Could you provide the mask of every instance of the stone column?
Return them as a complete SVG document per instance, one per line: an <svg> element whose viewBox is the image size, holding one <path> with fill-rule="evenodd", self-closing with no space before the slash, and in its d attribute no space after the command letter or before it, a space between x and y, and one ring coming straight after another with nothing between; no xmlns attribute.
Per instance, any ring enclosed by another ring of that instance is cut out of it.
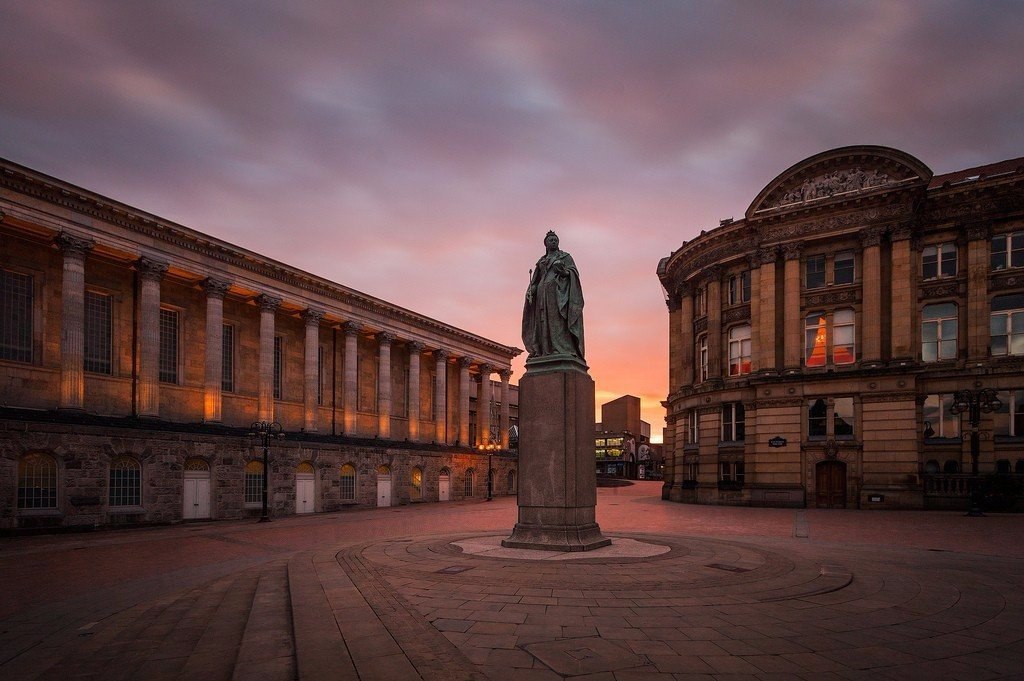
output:
<svg viewBox="0 0 1024 681"><path fill-rule="evenodd" d="M342 326L345 337L343 389L343 412L344 434L352 436L357 435L358 360L358 336L362 328L361 324L349 320Z"/></svg>
<svg viewBox="0 0 1024 681"><path fill-rule="evenodd" d="M469 400L470 396L469 391L470 388L469 369L473 361L471 357L463 356L458 359L459 375L459 433L458 444L462 446L469 446Z"/></svg>
<svg viewBox="0 0 1024 681"><path fill-rule="evenodd" d="M680 321L681 315L680 294L678 289L673 292L669 292L666 302L669 315L669 393L676 391L683 383L683 374L685 363L683 357L683 345L686 341L685 334Z"/></svg>
<svg viewBox="0 0 1024 681"><path fill-rule="evenodd" d="M722 305L721 282L722 267L715 265L707 269L708 278L707 289L708 355L708 371L709 379L720 379L723 375L723 348L725 341L722 332Z"/></svg>
<svg viewBox="0 0 1024 681"><path fill-rule="evenodd" d="M986 360L989 352L990 328L990 310L988 294L989 246L989 231L987 225L973 224L966 227L967 245L967 290L966 311L967 333L967 357L974 362Z"/></svg>
<svg viewBox="0 0 1024 681"><path fill-rule="evenodd" d="M410 341L407 345L409 356L408 415L408 439L414 442L419 441L420 409L420 396L421 372L420 363L423 344L417 341Z"/></svg>
<svg viewBox="0 0 1024 681"><path fill-rule="evenodd" d="M436 364L436 376L434 396L435 426L435 441L439 444L448 443L447 434L447 365L449 354L445 349L435 349L433 353Z"/></svg>
<svg viewBox="0 0 1024 681"><path fill-rule="evenodd" d="M759 352L762 344L760 333L760 314L761 304L759 293L760 284L759 259L755 253L747 258L751 288L751 292L749 304L750 308L751 358L751 373L756 374L761 368Z"/></svg>
<svg viewBox="0 0 1024 681"><path fill-rule="evenodd" d="M501 402L500 419L499 423L500 433L500 445L503 450L509 450L510 408L510 388L509 383L512 373L511 369L506 368L499 371L499 375L501 379L501 390L500 394Z"/></svg>
<svg viewBox="0 0 1024 681"><path fill-rule="evenodd" d="M893 229L890 233L891 247L891 352L892 361L898 363L909 362L915 355L913 343L916 313L916 273L914 252L911 246L912 229L910 225L904 225Z"/></svg>
<svg viewBox="0 0 1024 681"><path fill-rule="evenodd" d="M206 294L205 370L204 377L204 422L220 422L222 418L223 339L223 307L224 297L230 286L230 282L210 277L203 281L202 287Z"/></svg>
<svg viewBox="0 0 1024 681"><path fill-rule="evenodd" d="M309 432L316 432L318 428L318 397L320 386L319 360L319 324L325 313L321 310L310 308L303 311L302 316L305 322L304 353L304 431Z"/></svg>
<svg viewBox="0 0 1024 681"><path fill-rule="evenodd" d="M862 258L863 267L862 282L862 301L861 360L865 365L877 365L881 360L882 338L881 277L880 245L883 233L882 228L872 227L861 230Z"/></svg>
<svg viewBox="0 0 1024 681"><path fill-rule="evenodd" d="M777 332L776 323L776 264L778 253L776 247L761 248L757 253L759 285L752 291L759 304L758 325L758 344L752 347L758 358L758 367L761 372L774 373L778 370L776 360Z"/></svg>
<svg viewBox="0 0 1024 681"><path fill-rule="evenodd" d="M486 364L479 364L480 378L480 388L477 400L477 426L479 434L477 443L486 445L491 443L491 436L490 432L491 422L490 414L491 412L492 388L490 378L493 368Z"/></svg>
<svg viewBox="0 0 1024 681"><path fill-rule="evenodd" d="M61 311L61 388L59 405L61 409L82 410L84 402L84 355L85 261L86 253L94 247L95 241L74 236L62 231L56 238L56 243L63 253L63 261Z"/></svg>
<svg viewBox="0 0 1024 681"><path fill-rule="evenodd" d="M140 280L139 340L138 403L138 416L155 418L159 416L159 359L160 283L168 268L168 263L142 257L137 263Z"/></svg>
<svg viewBox="0 0 1024 681"><path fill-rule="evenodd" d="M273 391L274 365L275 316L282 299L265 294L260 294L256 300L260 309L259 361L258 396L258 409L257 420L270 422L274 421L275 403Z"/></svg>
<svg viewBox="0 0 1024 681"><path fill-rule="evenodd" d="M801 281L800 270L801 244L787 244L783 246L784 268L784 366L786 370L799 370L802 364L802 335L803 327L800 301Z"/></svg>
<svg viewBox="0 0 1024 681"><path fill-rule="evenodd" d="M681 388L692 384L695 376L694 362L695 340L693 332L693 300L691 287L687 285L682 285L679 290L678 306L678 324L672 328L676 331L669 337L676 335L680 338L678 376L677 382L669 386L670 393L674 393Z"/></svg>
<svg viewBox="0 0 1024 681"><path fill-rule="evenodd" d="M378 364L378 381L377 400L378 422L378 437L389 440L391 436L390 422L391 418L392 387L391 382L391 345L394 338L393 334L383 331L376 334L379 345Z"/></svg>

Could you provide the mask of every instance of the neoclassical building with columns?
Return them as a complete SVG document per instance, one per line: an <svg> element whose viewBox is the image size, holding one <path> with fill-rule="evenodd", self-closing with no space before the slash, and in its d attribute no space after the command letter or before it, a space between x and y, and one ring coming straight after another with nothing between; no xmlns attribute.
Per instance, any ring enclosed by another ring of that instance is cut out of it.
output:
<svg viewBox="0 0 1024 681"><path fill-rule="evenodd" d="M446 324L8 161L0 162L0 527L77 526L247 517L262 507L263 452L248 435L253 421L279 421L286 436L271 443L268 504L276 515L485 496L488 483L488 460L479 447L491 445L493 494L515 493L516 467L507 442L517 403L509 364L520 350Z"/></svg>
<svg viewBox="0 0 1024 681"><path fill-rule="evenodd" d="M880 146L852 146L819 153L785 170L757 195L741 219L730 219L690 240L661 261L657 272L667 295L670 325L664 499L691 503L840 508L925 508L962 506L977 476L1024 476L1024 157L939 175L908 153ZM996 389L1000 404L978 422L979 454L974 477L969 418L953 406L957 390Z"/></svg>

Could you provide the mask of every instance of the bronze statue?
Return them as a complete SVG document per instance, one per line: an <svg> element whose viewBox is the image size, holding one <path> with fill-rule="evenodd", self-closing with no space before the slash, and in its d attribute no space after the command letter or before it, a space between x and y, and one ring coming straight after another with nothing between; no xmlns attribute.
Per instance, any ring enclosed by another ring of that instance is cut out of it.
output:
<svg viewBox="0 0 1024 681"><path fill-rule="evenodd" d="M544 240L546 252L538 261L532 273L529 287L526 293L523 317L522 332L523 341L530 357L561 354L574 356L584 360L584 344L582 310L584 303L578 270L571 256L559 248L559 238L553 231L549 231Z"/></svg>

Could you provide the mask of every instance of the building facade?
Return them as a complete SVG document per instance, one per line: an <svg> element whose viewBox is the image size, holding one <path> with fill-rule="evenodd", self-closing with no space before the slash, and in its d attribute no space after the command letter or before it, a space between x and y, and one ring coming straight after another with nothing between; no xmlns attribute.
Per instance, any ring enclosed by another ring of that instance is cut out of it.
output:
<svg viewBox="0 0 1024 681"><path fill-rule="evenodd" d="M494 462L495 493L515 492L515 459L508 454L511 360L520 350L462 330L7 161L0 165L0 527L92 525L242 517L260 512L264 472L261 451L247 435L254 421L279 421L286 437L271 444L268 501L275 515L482 496L487 485L487 460L474 447L494 441L502 447Z"/></svg>
<svg viewBox="0 0 1024 681"><path fill-rule="evenodd" d="M641 401L636 396L625 395L601 405L601 422L596 423L595 449L598 474L636 479L648 479L659 476L662 468L659 453L650 443L650 424L640 419Z"/></svg>
<svg viewBox="0 0 1024 681"><path fill-rule="evenodd" d="M664 498L682 502L841 508L915 508L953 505L963 500L972 464L968 419L952 406L957 390L997 389L1000 406L980 419L979 474L1024 473L1024 157L937 176L918 159L892 148L858 145L821 153L792 166L764 187L740 220L727 220L683 245L660 263L657 272L666 291L670 322L669 391L666 401Z"/></svg>

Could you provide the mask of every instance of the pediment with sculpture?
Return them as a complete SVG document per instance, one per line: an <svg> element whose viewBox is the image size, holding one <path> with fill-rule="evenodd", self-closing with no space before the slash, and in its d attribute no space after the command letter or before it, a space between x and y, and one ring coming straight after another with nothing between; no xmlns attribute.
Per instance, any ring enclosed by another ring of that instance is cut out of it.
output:
<svg viewBox="0 0 1024 681"><path fill-rule="evenodd" d="M885 147L859 146L836 149L808 158L786 170L765 187L747 210L747 218L801 208L838 199L856 198L887 188L926 185L932 175L931 170L917 159L901 151Z"/></svg>

